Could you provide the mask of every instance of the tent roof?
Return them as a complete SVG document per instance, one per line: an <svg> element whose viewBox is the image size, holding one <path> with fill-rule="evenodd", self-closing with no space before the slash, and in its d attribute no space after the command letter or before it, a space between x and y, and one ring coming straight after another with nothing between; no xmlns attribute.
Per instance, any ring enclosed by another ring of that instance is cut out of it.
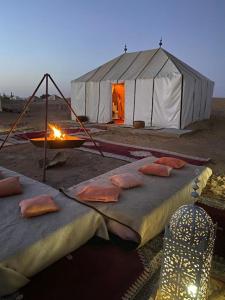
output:
<svg viewBox="0 0 225 300"><path fill-rule="evenodd" d="M204 76L197 71L192 68L178 59L168 52L162 48L149 50L129 53L125 53L121 55L93 70L72 81L84 82L91 81L96 82L108 80L112 81L116 81L133 80L139 78L153 78L163 71L164 76L169 73L176 73L180 74L187 73L191 76L195 78L205 79L210 80Z"/></svg>

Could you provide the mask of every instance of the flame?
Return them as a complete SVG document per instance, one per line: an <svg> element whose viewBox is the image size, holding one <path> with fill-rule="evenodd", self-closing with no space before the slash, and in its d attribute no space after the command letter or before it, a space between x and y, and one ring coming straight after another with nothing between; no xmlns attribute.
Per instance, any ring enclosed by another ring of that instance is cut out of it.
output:
<svg viewBox="0 0 225 300"><path fill-rule="evenodd" d="M52 139L55 139L64 140L65 134L63 134L60 128L55 126L51 124L49 124L47 125L51 128L52 132L51 132L49 137Z"/></svg>

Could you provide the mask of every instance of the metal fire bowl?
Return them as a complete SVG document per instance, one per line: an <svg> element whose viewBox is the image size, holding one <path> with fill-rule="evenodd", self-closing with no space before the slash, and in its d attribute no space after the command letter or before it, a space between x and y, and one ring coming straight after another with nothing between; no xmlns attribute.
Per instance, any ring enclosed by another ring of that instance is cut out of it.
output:
<svg viewBox="0 0 225 300"><path fill-rule="evenodd" d="M72 139L72 136L71 139L59 140L47 139L47 148L49 149L53 149L72 148L77 148L81 146L85 141L85 139L75 138L77 139ZM30 139L30 141L33 145L37 147L44 148L45 139L43 138L33 138L35 139Z"/></svg>

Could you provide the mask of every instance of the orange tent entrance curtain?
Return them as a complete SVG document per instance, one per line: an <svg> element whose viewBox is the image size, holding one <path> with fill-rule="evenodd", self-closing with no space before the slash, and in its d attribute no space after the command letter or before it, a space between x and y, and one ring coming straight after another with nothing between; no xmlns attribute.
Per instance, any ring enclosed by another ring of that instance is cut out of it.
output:
<svg viewBox="0 0 225 300"><path fill-rule="evenodd" d="M125 92L124 83L119 83L121 84L112 84L112 118L114 122L119 124L124 123L124 117L125 99Z"/></svg>

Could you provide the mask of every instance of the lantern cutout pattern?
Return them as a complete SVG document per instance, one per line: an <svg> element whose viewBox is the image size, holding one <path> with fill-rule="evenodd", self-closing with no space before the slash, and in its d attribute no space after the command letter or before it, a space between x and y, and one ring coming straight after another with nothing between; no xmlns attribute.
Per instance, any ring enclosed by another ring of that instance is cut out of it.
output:
<svg viewBox="0 0 225 300"><path fill-rule="evenodd" d="M200 300L207 299L208 284L215 237L216 228L210 217L203 208L191 204L182 206L175 212L171 218L169 225L165 228L163 256L159 285L157 296L157 300L194 300L192 299ZM191 194L193 198L197 198L199 196L197 192L199 179L196 177L192 186L194 191Z"/></svg>

